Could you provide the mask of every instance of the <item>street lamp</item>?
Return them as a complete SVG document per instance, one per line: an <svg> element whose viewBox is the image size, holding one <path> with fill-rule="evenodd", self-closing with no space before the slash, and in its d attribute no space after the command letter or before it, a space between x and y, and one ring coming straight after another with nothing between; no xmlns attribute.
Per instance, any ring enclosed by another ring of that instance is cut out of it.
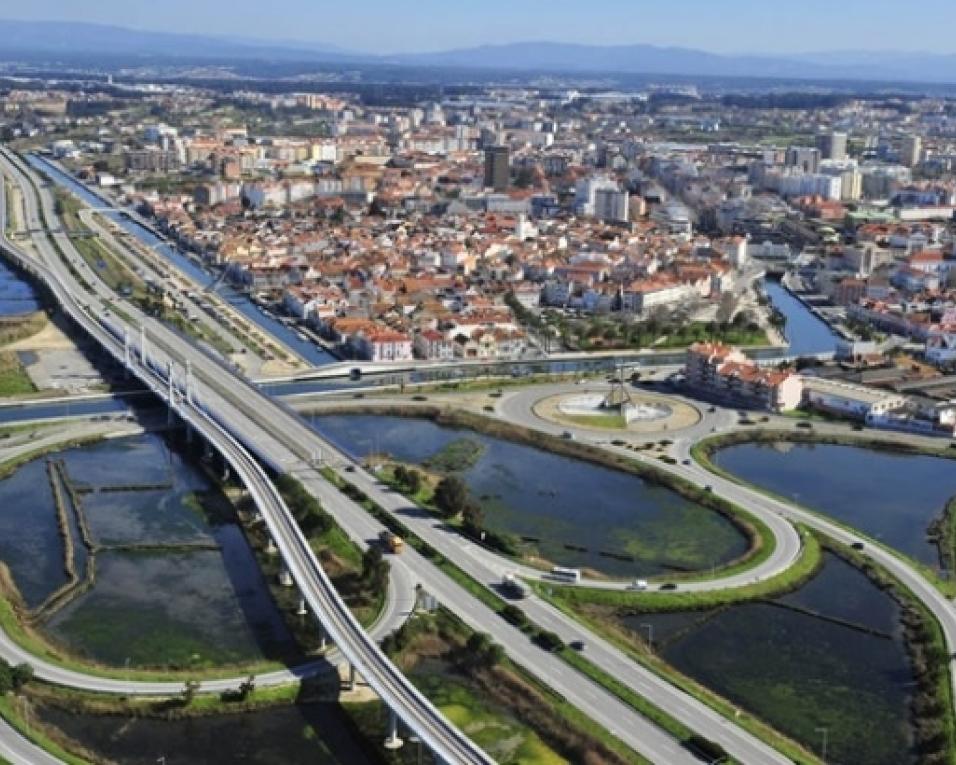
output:
<svg viewBox="0 0 956 765"><path fill-rule="evenodd" d="M821 760L825 765L826 761L827 752L828 734L828 727L816 727L815 731L822 734Z"/></svg>
<svg viewBox="0 0 956 765"><path fill-rule="evenodd" d="M654 652L653 629L653 623L641 623L641 628L646 628L648 635L647 643L649 648L652 653Z"/></svg>

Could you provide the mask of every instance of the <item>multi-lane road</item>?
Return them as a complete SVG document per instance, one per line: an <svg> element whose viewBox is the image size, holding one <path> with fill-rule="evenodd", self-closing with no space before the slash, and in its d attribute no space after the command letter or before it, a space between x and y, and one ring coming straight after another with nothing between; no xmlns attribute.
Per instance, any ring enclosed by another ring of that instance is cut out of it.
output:
<svg viewBox="0 0 956 765"><path fill-rule="evenodd" d="M78 278L83 263L73 257L67 267L45 236L34 237L40 257L32 259L4 236L4 244L12 257L46 283L64 310L92 337L119 360L124 360L134 373L190 425L216 447L242 479L264 519L284 561L313 612L346 658L358 669L365 680L438 757L447 762L489 763L488 756L440 713L384 655L372 637L363 630L335 590L275 488L260 465L240 442L255 443L256 439L243 431L250 426L241 413L206 390L201 405L193 399L187 381L172 377L175 363L204 369L211 361L172 333L127 305L133 320L106 313L83 300L113 298L107 287L91 271ZM54 220L52 200L41 192L42 216L34 204L29 180L23 174L23 169L4 156L4 165L23 189L27 219L31 229L42 230L45 220ZM149 345L141 341L132 354L118 340L119 330L126 335L138 328L151 330ZM78 256L67 236L53 234L61 253ZM280 459L278 467L287 467L288 458ZM175 351L186 349L184 357Z"/></svg>
<svg viewBox="0 0 956 765"><path fill-rule="evenodd" d="M354 539L369 539L380 528L365 512L323 479L311 464L316 454L342 465L348 460L298 416L158 323L125 304L122 309L148 328L148 343L158 351L175 357L182 368L188 360L200 385L200 398L206 407L216 409L234 437L251 448L266 463L277 470L295 473ZM694 757L670 736L609 692L566 665L561 659L532 645L525 634L511 626L423 558L409 550L397 565L406 566L441 602L472 627L488 633L503 646L509 656L574 703L593 719L614 732L620 739L657 763L694 763ZM608 643L593 635L589 640L589 659L648 697L690 728L718 742L737 759L748 762L784 763L788 760L750 734L727 722L710 708L631 661ZM59 278L78 292L84 291L64 264L60 252L92 287L99 302L116 299L109 289L86 267L67 236L54 234L60 253L53 250L47 237L37 236L32 240L47 262L60 271ZM15 156L3 156L6 172L21 186L27 219L31 229L43 230L43 218L54 220L52 196L44 186L39 189L42 218L26 170ZM368 495L385 508L408 509L408 503L368 476L349 473L347 478L364 480ZM582 629L575 621L542 603L527 603L527 608L538 608L541 619L562 634L580 636ZM465 552L460 539L436 529L421 529L422 535L457 562ZM500 579L501 563L477 561L466 555L466 571L488 585ZM116 322L116 310L106 322Z"/></svg>
<svg viewBox="0 0 956 765"><path fill-rule="evenodd" d="M180 407L186 418L201 418L204 411L216 411L216 424L224 426L235 445L220 433L221 448L246 471L265 505L269 503L267 485L257 485L255 465L246 463L241 444L253 447L258 457L274 468L295 473L355 539L367 539L376 535L379 525L320 476L311 463L317 454L342 466L350 461L293 413L152 320L138 315L135 319L147 327L156 359L174 357L181 368L188 360L200 384L201 408ZM396 563L474 628L491 634L513 658L579 706L583 711L654 761L665 763L693 762L692 758L672 739L608 693L537 647L411 550ZM531 619L567 639L587 638L586 657L694 730L721 744L736 760L748 763L786 763L787 759L710 709L636 664L616 648L533 596L522 604ZM715 476L690 461L689 447L703 432L675 437L676 465L653 464L700 485L712 485L715 494L735 502L764 520L778 537L772 560L734 579L694 584L701 588L736 586L786 569L800 551L800 541L790 521L800 521L846 543L859 537L820 517ZM342 476L361 487L368 495L480 582L492 587L513 564L467 542L430 519L408 514L410 504L360 469ZM950 603L904 560L876 546L868 545L865 552L901 579L930 607L942 625L951 651L956 642L956 616ZM33 243L53 280L69 287L59 298L69 307L71 300L85 314L75 296L83 291L44 236L34 236ZM322 589L320 580L310 581L311 566L297 548L297 529L277 526L272 532L287 545L283 551L300 587ZM22 187L30 228L43 228L34 193L16 160L6 156L3 163L8 174ZM505 398L499 415L547 432L561 430L527 414L531 409ZM100 301L115 296L100 288L94 275L77 259L74 266L92 285ZM59 248L72 261L72 245L65 236L57 236ZM44 188L40 195L47 219L52 219L52 202ZM330 604L317 603L312 608L320 612ZM604 440L601 448L621 451ZM196 420L199 429L210 424Z"/></svg>
<svg viewBox="0 0 956 765"><path fill-rule="evenodd" d="M381 529L365 512L326 482L311 463L313 455L333 451L302 419L169 330L125 303L121 310L147 329L147 357L161 369L168 358L175 358L180 370L189 362L197 382L203 411L214 411L218 425L224 425L234 439L252 447L259 458L274 469L295 474L354 539L370 539ZM409 550L400 562L445 605L472 626L491 634L515 660L571 700L598 723L616 732L619 738L654 761L664 763L693 763L696 759L675 740L609 692L567 667L559 658L534 646L523 633L511 626L423 558ZM120 329L122 318L115 307L107 317L98 306L116 298L83 263L67 236L52 234L60 252L54 250L47 236L33 237L42 265L8 241L5 246L49 283L57 298L92 335L102 336L104 323ZM358 661L341 636L324 624L349 659L359 666L362 676L422 739L449 762L469 762L485 757L450 745L466 739L428 712L428 700L404 699L370 675L369 660ZM47 189L40 187L41 217L31 182L17 159L4 154L2 164L6 173L21 187L29 228L43 230L43 218L54 220L52 199ZM299 560L298 528L272 529L298 584L307 596L321 575L321 568ZM227 453L233 449L237 462L245 461L237 448L221 435L217 435ZM205 426L196 412L180 407L182 413L195 419L198 428ZM328 620L331 615L310 601L312 608ZM74 274L80 274L89 287L81 285ZM254 478L255 468L249 464L246 469ZM351 639L359 645L362 637L353 635ZM435 727L449 742L441 741ZM395 677L395 685L408 681ZM289 516L276 510L274 517ZM72 264L68 268L60 254ZM269 494L264 484L260 493ZM373 654L371 639L367 651ZM128 692L137 692L133 683Z"/></svg>

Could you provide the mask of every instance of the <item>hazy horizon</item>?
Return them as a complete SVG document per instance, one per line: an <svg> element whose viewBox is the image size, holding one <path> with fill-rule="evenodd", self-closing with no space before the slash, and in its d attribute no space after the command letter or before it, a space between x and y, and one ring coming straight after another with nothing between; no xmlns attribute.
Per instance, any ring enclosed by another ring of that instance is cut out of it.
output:
<svg viewBox="0 0 956 765"><path fill-rule="evenodd" d="M783 7L758 0L683 0L664 6L642 0L601 0L585 5L567 0L554 0L546 4L532 0L519 4L502 0L487 0L476 10L463 10L435 0L367 0L354 4L284 0L273 3L267 15L252 0L207 0L201 3L167 0L158 16L152 7L120 0L100 0L92 7L76 8L72 0L35 0L13 12L0 14L11 20L75 22L105 24L153 32L197 34L261 42L338 47L358 53L393 54L438 52L458 48L525 42L549 42L605 46L642 44L696 49L720 54L785 56L826 52L907 52L956 54L950 30L956 22L956 5L950 0L922 0L905 9L886 0L847 0L838 4L828 0L811 0Z"/></svg>

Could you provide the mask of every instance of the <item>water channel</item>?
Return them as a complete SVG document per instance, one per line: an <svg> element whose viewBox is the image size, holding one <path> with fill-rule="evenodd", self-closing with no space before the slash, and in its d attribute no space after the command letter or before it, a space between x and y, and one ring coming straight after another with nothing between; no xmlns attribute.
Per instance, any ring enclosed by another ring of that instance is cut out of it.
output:
<svg viewBox="0 0 956 765"><path fill-rule="evenodd" d="M274 318L261 312L248 296L224 284L216 289L221 297L234 306L238 312L314 365L318 366L334 362L335 358L313 343L303 340L291 329ZM210 286L217 281L217 276L201 267L184 253L125 215L117 208L102 213L128 233L163 256L203 288ZM74 178L60 170L56 165L37 155L30 154L25 157L33 167L49 176L54 182L72 192L93 208L103 211L107 206L107 202L95 194Z"/></svg>
<svg viewBox="0 0 956 765"><path fill-rule="evenodd" d="M31 285L20 277L7 263L0 261L0 317L11 317L26 314L39 310L41 306L37 294Z"/></svg>
<svg viewBox="0 0 956 765"><path fill-rule="evenodd" d="M626 577L711 568L741 555L747 548L746 539L730 522L718 514L693 503L667 489L651 485L635 476L471 431L444 427L428 420L370 415L328 415L312 418L315 428L345 451L359 457L384 452L403 462L420 463L462 438L479 443L483 451L473 466L460 473L474 498L484 507L488 530L541 540L534 545L542 557L560 565L587 567L614 576ZM608 557L602 551L634 557L631 562Z"/></svg>

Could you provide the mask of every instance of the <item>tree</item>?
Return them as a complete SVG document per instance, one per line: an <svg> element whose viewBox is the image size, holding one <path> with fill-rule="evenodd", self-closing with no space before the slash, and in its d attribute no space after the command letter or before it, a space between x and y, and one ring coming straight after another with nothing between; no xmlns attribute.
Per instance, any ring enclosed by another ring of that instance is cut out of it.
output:
<svg viewBox="0 0 956 765"><path fill-rule="evenodd" d="M389 565L385 560L381 548L377 545L370 545L362 555L362 565L361 580L368 589L375 590L384 589L387 585Z"/></svg>
<svg viewBox="0 0 956 765"><path fill-rule="evenodd" d="M479 504L469 501L465 506L462 513L463 517L463 523L466 531L475 536L479 534L483 528L484 524L484 512Z"/></svg>
<svg viewBox="0 0 956 765"><path fill-rule="evenodd" d="M440 481L435 490L433 498L436 506L445 518L452 518L459 515L465 508L468 497L467 488L462 480L456 476L447 476Z"/></svg>
<svg viewBox="0 0 956 765"><path fill-rule="evenodd" d="M0 696L12 691L18 691L25 685L32 680L34 672L32 666L25 664L20 664L12 667L6 660L0 659Z"/></svg>
<svg viewBox="0 0 956 765"><path fill-rule="evenodd" d="M498 664L504 657L504 651L502 647L494 642L488 634L475 632L471 635L465 644L466 656L466 661L473 666L491 668Z"/></svg>
<svg viewBox="0 0 956 765"><path fill-rule="evenodd" d="M420 473L416 469L411 469L407 472L406 485L409 493L416 494L420 491L422 483L422 478Z"/></svg>
<svg viewBox="0 0 956 765"><path fill-rule="evenodd" d="M393 474L394 480L401 486L407 486L409 474L407 468L403 465L400 464L394 467Z"/></svg>
<svg viewBox="0 0 956 765"><path fill-rule="evenodd" d="M31 665L22 663L13 667L11 671L13 690L18 690L24 686L34 678L34 671Z"/></svg>

